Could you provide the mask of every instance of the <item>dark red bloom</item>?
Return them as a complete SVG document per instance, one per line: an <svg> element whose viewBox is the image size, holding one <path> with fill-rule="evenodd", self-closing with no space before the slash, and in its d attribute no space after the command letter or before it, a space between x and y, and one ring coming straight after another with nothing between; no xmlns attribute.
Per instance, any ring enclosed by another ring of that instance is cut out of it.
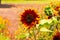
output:
<svg viewBox="0 0 60 40"><path fill-rule="evenodd" d="M52 16L48 16L48 19L52 18Z"/></svg>
<svg viewBox="0 0 60 40"><path fill-rule="evenodd" d="M55 36L54 34L53 40L60 40L60 32L57 32Z"/></svg>
<svg viewBox="0 0 60 40"><path fill-rule="evenodd" d="M34 24L38 22L37 18L39 18L39 17L35 11L30 9L27 10L26 10L22 13L21 18L21 22L25 25L29 27L27 28L31 28Z"/></svg>

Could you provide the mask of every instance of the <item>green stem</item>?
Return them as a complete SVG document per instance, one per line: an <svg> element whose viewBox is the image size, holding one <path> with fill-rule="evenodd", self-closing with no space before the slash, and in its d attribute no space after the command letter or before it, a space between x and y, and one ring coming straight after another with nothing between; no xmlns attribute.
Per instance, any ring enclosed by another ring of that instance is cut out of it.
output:
<svg viewBox="0 0 60 40"><path fill-rule="evenodd" d="M33 29L34 39L36 40L36 36L34 28Z"/></svg>
<svg viewBox="0 0 60 40"><path fill-rule="evenodd" d="M27 39L29 40L30 37L31 40L31 36L30 29L28 29L28 31L29 35Z"/></svg>
<svg viewBox="0 0 60 40"><path fill-rule="evenodd" d="M58 30L58 22L56 25L56 29Z"/></svg>
<svg viewBox="0 0 60 40"><path fill-rule="evenodd" d="M30 31L31 30L28 30L29 36L30 39L30 33L31 35Z"/></svg>

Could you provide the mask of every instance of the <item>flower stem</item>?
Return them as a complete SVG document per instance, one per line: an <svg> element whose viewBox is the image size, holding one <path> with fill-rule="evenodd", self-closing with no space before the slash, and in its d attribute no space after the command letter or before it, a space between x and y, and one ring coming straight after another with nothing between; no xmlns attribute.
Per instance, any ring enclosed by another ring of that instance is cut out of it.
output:
<svg viewBox="0 0 60 40"><path fill-rule="evenodd" d="M56 25L56 29L58 30L58 22Z"/></svg>
<svg viewBox="0 0 60 40"><path fill-rule="evenodd" d="M36 40L36 36L34 28L33 29L34 39Z"/></svg>

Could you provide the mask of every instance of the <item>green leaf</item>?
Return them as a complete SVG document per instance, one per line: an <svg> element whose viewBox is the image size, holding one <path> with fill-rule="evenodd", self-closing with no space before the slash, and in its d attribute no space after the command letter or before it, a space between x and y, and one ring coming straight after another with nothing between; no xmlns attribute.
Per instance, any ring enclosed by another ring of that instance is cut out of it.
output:
<svg viewBox="0 0 60 40"><path fill-rule="evenodd" d="M26 37L26 35L24 34L20 34L16 37L19 39L21 38L22 39Z"/></svg>
<svg viewBox="0 0 60 40"><path fill-rule="evenodd" d="M49 36L51 36L53 33L54 32L49 32Z"/></svg>
<svg viewBox="0 0 60 40"><path fill-rule="evenodd" d="M51 24L48 24L48 22L43 25L45 26L49 26Z"/></svg>
<svg viewBox="0 0 60 40"><path fill-rule="evenodd" d="M0 40L9 40L11 39L3 35L3 33L1 33L0 36Z"/></svg>
<svg viewBox="0 0 60 40"><path fill-rule="evenodd" d="M45 20L47 19L44 19L40 21L40 25L48 25L52 23L52 20L51 19Z"/></svg>
<svg viewBox="0 0 60 40"><path fill-rule="evenodd" d="M5 24L0 24L0 28L2 29L5 28Z"/></svg>
<svg viewBox="0 0 60 40"><path fill-rule="evenodd" d="M43 25L48 21L46 19L42 19L41 21L40 19L40 24Z"/></svg>
<svg viewBox="0 0 60 40"><path fill-rule="evenodd" d="M57 19L54 17L52 17L53 23L57 23Z"/></svg>
<svg viewBox="0 0 60 40"><path fill-rule="evenodd" d="M60 20L60 16L58 16L57 18L58 22Z"/></svg>

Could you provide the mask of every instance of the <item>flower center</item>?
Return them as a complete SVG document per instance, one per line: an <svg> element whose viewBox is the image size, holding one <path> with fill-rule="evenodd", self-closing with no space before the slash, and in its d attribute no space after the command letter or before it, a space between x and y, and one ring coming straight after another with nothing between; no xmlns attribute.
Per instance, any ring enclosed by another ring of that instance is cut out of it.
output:
<svg viewBox="0 0 60 40"><path fill-rule="evenodd" d="M31 14L27 14L26 19L27 23L30 24L34 19L33 15Z"/></svg>

